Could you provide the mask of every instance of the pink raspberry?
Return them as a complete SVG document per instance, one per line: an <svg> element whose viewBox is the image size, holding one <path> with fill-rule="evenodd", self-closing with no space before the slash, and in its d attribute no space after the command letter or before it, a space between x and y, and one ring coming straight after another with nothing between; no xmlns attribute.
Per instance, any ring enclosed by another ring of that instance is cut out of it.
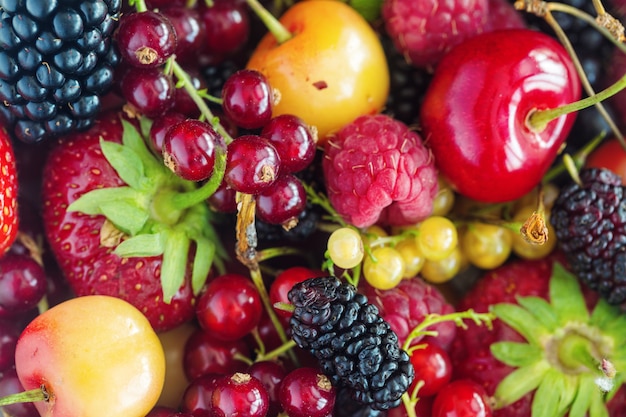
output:
<svg viewBox="0 0 626 417"><path fill-rule="evenodd" d="M487 27L485 31L489 31L505 29L514 29L525 28L526 24L520 11L516 10L512 4L507 0L489 0L489 14Z"/></svg>
<svg viewBox="0 0 626 417"><path fill-rule="evenodd" d="M377 306L382 318L389 323L392 329L397 334L401 345L405 341L411 331L424 320L428 314L439 314L443 315L455 312L455 308L449 303L438 289L420 278L415 278L402 280L399 285L389 290L381 290L373 288L366 281L360 284L360 291L368 297L369 302ZM448 321L436 324L428 329L437 331L439 335L417 338L412 341L412 346L426 340L436 343L444 349L449 350L456 335L457 330L455 322Z"/></svg>
<svg viewBox="0 0 626 417"><path fill-rule="evenodd" d="M393 40L395 45L405 56L409 62L418 67L432 68L451 47L476 34L484 31L489 22L489 0L462 0L454 1L432 0L384 0L382 7L382 15L387 32Z"/></svg>
<svg viewBox="0 0 626 417"><path fill-rule="evenodd" d="M327 192L330 202L337 212L348 222L357 227L367 227L378 222L388 225L405 225L417 223L432 213L432 203L437 190L437 174L432 154L424 145L420 136L405 125L389 116L379 114L362 116L347 125L328 139L322 164Z"/></svg>

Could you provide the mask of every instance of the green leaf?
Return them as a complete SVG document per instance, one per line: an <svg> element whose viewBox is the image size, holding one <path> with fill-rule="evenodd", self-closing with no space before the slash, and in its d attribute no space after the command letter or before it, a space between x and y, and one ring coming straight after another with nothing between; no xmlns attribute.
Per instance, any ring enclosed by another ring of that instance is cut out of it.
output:
<svg viewBox="0 0 626 417"><path fill-rule="evenodd" d="M622 314L620 316L605 324L602 329L604 334L608 336L612 337L617 341L623 341L626 333L626 315Z"/></svg>
<svg viewBox="0 0 626 417"><path fill-rule="evenodd" d="M601 298L597 303L593 310L590 318L590 322L601 329L605 330L605 327L611 324L622 315L618 307L610 305L607 301ZM626 331L621 333L626 335Z"/></svg>
<svg viewBox="0 0 626 417"><path fill-rule="evenodd" d="M590 406L591 402L591 397L594 392L598 390L594 382L592 375L585 375L578 378L578 388L573 402L570 408L569 417L585 417Z"/></svg>
<svg viewBox="0 0 626 417"><path fill-rule="evenodd" d="M589 409L589 417L609 417L608 409L607 408L602 394L600 390L597 389L591 393L591 403Z"/></svg>
<svg viewBox="0 0 626 417"><path fill-rule="evenodd" d="M517 305L505 303L501 303L493 306L491 308L498 318L502 320L508 325L517 331L530 343L538 346L540 337L549 333L547 328L542 323L538 321L536 317L525 309Z"/></svg>
<svg viewBox="0 0 626 417"><path fill-rule="evenodd" d="M519 304L530 312L551 332L557 329L559 325L557 314L549 303L544 298L533 296L526 297L519 297L517 300Z"/></svg>
<svg viewBox="0 0 626 417"><path fill-rule="evenodd" d="M198 294L204 285L206 281L215 257L216 247L214 243L207 239L201 238L195 240L196 247L192 271L192 287L194 294Z"/></svg>
<svg viewBox="0 0 626 417"><path fill-rule="evenodd" d="M373 22L379 18L381 14L381 7L384 0L349 0L348 3L352 7L360 14L369 22Z"/></svg>
<svg viewBox="0 0 626 417"><path fill-rule="evenodd" d="M80 212L85 214L94 215L104 214L100 208L103 204L107 204L115 200L130 200L138 198L138 193L130 187L123 186L121 187L116 187L96 189L88 192L82 195L68 206L67 211Z"/></svg>
<svg viewBox="0 0 626 417"><path fill-rule="evenodd" d="M112 166L123 181L133 188L140 189L143 183L144 175L143 164L140 157L130 148L121 144L101 139L100 144L103 153L108 162Z"/></svg>
<svg viewBox="0 0 626 417"><path fill-rule="evenodd" d="M123 257L150 257L163 255L164 249L161 234L141 234L122 241L115 249L113 252L117 255Z"/></svg>
<svg viewBox="0 0 626 417"><path fill-rule="evenodd" d="M495 358L508 365L514 367L521 367L530 365L542 359L543 355L543 349L535 345L531 345L526 343L521 343L504 341L491 344L490 348L491 352Z"/></svg>
<svg viewBox="0 0 626 417"><path fill-rule="evenodd" d="M154 179L159 176L162 176L169 171L156 157L149 149L146 144L146 142L137 129L133 124L122 118L123 132L122 141L124 145L128 147L135 152L142 161L146 177Z"/></svg>
<svg viewBox="0 0 626 417"><path fill-rule="evenodd" d="M162 232L164 240L164 248L161 272L161 284L163 291L163 296L164 302L169 303L173 297L184 283L185 278L190 241L184 232L176 230L168 230Z"/></svg>
<svg viewBox="0 0 626 417"><path fill-rule="evenodd" d="M534 395L531 407L531 417L557 417L563 415L559 411L559 406L562 398L565 394L562 390L564 389L564 385L559 383L562 377L559 371L552 369L546 372Z"/></svg>
<svg viewBox="0 0 626 417"><path fill-rule="evenodd" d="M114 200L101 204L100 209L105 216L119 229L132 236L136 235L141 230L148 220L150 216L147 210L137 206L134 202L123 200Z"/></svg>
<svg viewBox="0 0 626 417"><path fill-rule="evenodd" d="M584 298L582 294L579 282L575 276L567 271L559 262L554 262L553 273L550 281L549 290L551 303L557 314L562 325L566 325L569 321L585 323L589 321L589 315Z"/></svg>
<svg viewBox="0 0 626 417"><path fill-rule="evenodd" d="M505 377L498 385L494 394L498 408L504 407L513 403L521 398L526 394L537 388L543 379L545 374L551 367L547 361L542 360L531 365L518 368Z"/></svg>

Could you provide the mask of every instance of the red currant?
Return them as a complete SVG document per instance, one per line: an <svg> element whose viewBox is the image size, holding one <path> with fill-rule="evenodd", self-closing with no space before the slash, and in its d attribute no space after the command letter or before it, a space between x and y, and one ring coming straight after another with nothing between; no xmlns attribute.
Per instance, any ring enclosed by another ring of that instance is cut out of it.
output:
<svg viewBox="0 0 626 417"><path fill-rule="evenodd" d="M224 179L231 188L239 192L250 194L257 194L271 186L275 182L279 175L280 165L280 160L275 148L265 139L255 135L244 135L235 139L228 145L227 162Z"/></svg>
<svg viewBox="0 0 626 417"><path fill-rule="evenodd" d="M222 374L239 371L246 369L247 364L237 358L237 356L248 357L251 355L251 350L244 340L229 341L225 341L218 339L213 335L199 328L196 332L192 333L185 345L183 360L183 365L186 375L189 380L193 380L201 376L215 373Z"/></svg>
<svg viewBox="0 0 626 417"><path fill-rule="evenodd" d="M175 52L177 39L175 29L171 22L162 14L152 11L146 11L139 13L131 13L122 15L118 26L116 38L118 48L122 57L133 66L141 68L153 68L161 65Z"/></svg>
<svg viewBox="0 0 626 417"><path fill-rule="evenodd" d="M46 293L47 287L47 278L44 268L31 257L27 255L20 255L8 253L0 258L0 307L14 314L22 313L35 308Z"/></svg>
<svg viewBox="0 0 626 417"><path fill-rule="evenodd" d="M284 114L273 118L262 128L261 136L267 138L275 147L280 157L284 173L292 173L301 171L312 163L315 156L316 138L311 129L304 121L295 115Z"/></svg>
<svg viewBox="0 0 626 417"><path fill-rule="evenodd" d="M426 397L434 395L438 393L440 389L450 381L452 374L452 365L449 356L445 350L436 343L428 342L420 343L421 347L411 350L410 359L415 371L416 377L408 392L412 392L415 386L419 381L423 381L423 385L418 392L418 397Z"/></svg>
<svg viewBox="0 0 626 417"><path fill-rule="evenodd" d="M281 409L278 397L279 388L283 380L287 373L284 367L277 362L266 360L264 361L258 361L251 365L247 372L253 377L258 379L263 384L267 391L269 398L269 404L268 417L275 417L281 410Z"/></svg>
<svg viewBox="0 0 626 417"><path fill-rule="evenodd" d="M443 387L435 397L432 409L433 417L492 417L492 412L488 397L485 390L480 384L468 379L460 379L451 382Z"/></svg>
<svg viewBox="0 0 626 417"><path fill-rule="evenodd" d="M302 184L301 180L292 174L282 175L276 180L274 184L261 192L256 197L256 213L261 220L271 224L280 224L288 230L297 224L297 219L300 214L306 207L306 192Z"/></svg>
<svg viewBox="0 0 626 417"><path fill-rule="evenodd" d="M295 267L291 267L278 274L270 286L269 293L270 301L273 305L278 302L288 304L289 302L287 294L292 289L294 285L309 278L323 276L323 271L315 271L306 267L296 266ZM282 309L275 309L276 313L284 318L288 318L292 315L290 312Z"/></svg>
<svg viewBox="0 0 626 417"><path fill-rule="evenodd" d="M210 407L211 398L216 385L216 381L223 376L220 374L207 374L192 380L184 391L180 407L183 412L190 413L195 416L203 415L205 413L207 414Z"/></svg>
<svg viewBox="0 0 626 417"><path fill-rule="evenodd" d="M272 114L272 107L274 98L272 90L265 76L258 71L244 69L236 72L229 77L224 84L222 91L223 106L223 110L234 123L239 126L248 129L252 129L261 128L271 120Z"/></svg>
<svg viewBox="0 0 626 417"><path fill-rule="evenodd" d="M211 398L211 405L209 410L213 416L226 417L265 417L269 408L269 396L263 384L256 378L247 373L233 373L235 374L225 376L217 380Z"/></svg>
<svg viewBox="0 0 626 417"><path fill-rule="evenodd" d="M170 111L160 117L155 119L152 124L149 132L150 146L158 155L162 155L162 148L164 139L167 132L172 126L186 119L185 115L176 111Z"/></svg>
<svg viewBox="0 0 626 417"><path fill-rule="evenodd" d="M281 405L289 417L326 417L331 415L335 404L336 396L336 392L329 379L316 368L306 367L301 367L293 370L286 375L281 384L279 394L279 398Z"/></svg>
<svg viewBox="0 0 626 417"><path fill-rule="evenodd" d="M136 108L138 112L152 119L158 118L170 110L174 102L175 87L172 78L166 75L162 70L155 68L148 69L130 69L123 75L120 84L120 88L125 99Z"/></svg>
<svg viewBox="0 0 626 417"><path fill-rule="evenodd" d="M171 23L174 28L177 42L175 52L177 62L182 63L190 63L197 58L197 51L201 49L206 38L206 33L204 23L201 19L198 10L195 8L185 7L185 5L169 5L159 10Z"/></svg>
<svg viewBox="0 0 626 417"><path fill-rule="evenodd" d="M208 54L213 55L221 56L232 54L241 48L247 41L249 36L250 28L249 16L243 5L235 1L215 1L212 7L201 6L200 16L206 29L205 42L205 49Z"/></svg>

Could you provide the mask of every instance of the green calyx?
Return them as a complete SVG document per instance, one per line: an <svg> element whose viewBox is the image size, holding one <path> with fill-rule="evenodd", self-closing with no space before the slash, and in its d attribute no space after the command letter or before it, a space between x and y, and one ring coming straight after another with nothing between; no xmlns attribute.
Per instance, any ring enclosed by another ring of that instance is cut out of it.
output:
<svg viewBox="0 0 626 417"><path fill-rule="evenodd" d="M608 416L606 403L623 383L623 376L619 371L626 367L626 315L621 314L618 308L600 300L589 314L578 280L559 263L555 262L549 288L550 302L538 297L518 297L518 305L502 303L491 307L494 314L526 339L526 343L508 342L498 342L491 345L491 352L500 361L516 369L500 382L494 394L496 407L501 408L511 404L535 389L532 407L532 417L558 417L569 413L570 417L593 417Z"/></svg>
<svg viewBox="0 0 626 417"><path fill-rule="evenodd" d="M114 228L121 239L102 243L116 248L112 252L122 257L144 257L163 256L160 276L164 301L168 303L184 283L190 254L194 253L191 267L191 284L195 295L201 290L213 265L222 268L222 260L226 257L212 223L214 217L205 200L217 189L223 177L226 155L217 155L214 172L211 178L203 185L179 178L150 151L142 134L128 121L122 119L123 127L122 144L101 139L100 144L104 156L124 182L125 186L97 189L86 193L72 203L67 210L92 215L103 215ZM149 121L142 119L142 130L147 132Z"/></svg>

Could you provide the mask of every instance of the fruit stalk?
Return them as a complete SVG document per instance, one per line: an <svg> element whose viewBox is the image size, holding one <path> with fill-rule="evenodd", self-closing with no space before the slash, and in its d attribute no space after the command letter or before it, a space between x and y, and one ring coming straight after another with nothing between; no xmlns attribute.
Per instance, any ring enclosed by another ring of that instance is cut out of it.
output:
<svg viewBox="0 0 626 417"><path fill-rule="evenodd" d="M248 5L262 21L267 28L272 34L275 37L278 44L284 43L292 37L292 34L265 8L256 0L245 0Z"/></svg>
<svg viewBox="0 0 626 417"><path fill-rule="evenodd" d="M50 396L46 390L44 384L40 388L24 391L8 395L0 398L0 406L4 406L14 404L30 402L47 401L49 400Z"/></svg>

